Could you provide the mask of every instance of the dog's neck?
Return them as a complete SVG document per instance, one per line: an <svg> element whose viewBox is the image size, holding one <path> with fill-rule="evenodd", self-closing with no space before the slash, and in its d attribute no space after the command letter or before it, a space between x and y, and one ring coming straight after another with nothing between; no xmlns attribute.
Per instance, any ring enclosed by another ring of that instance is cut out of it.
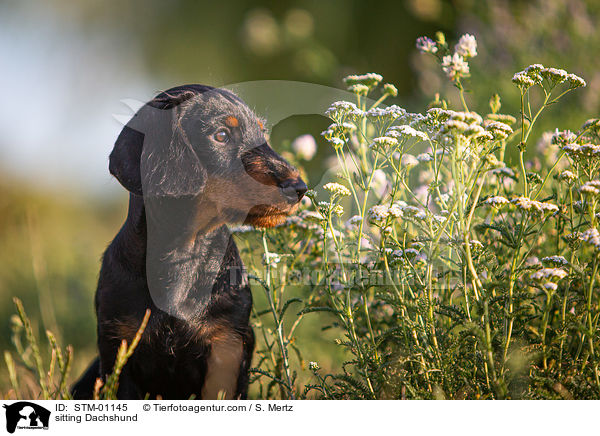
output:
<svg viewBox="0 0 600 436"><path fill-rule="evenodd" d="M127 221L123 231L129 232L128 239L136 254L135 258L127 261L144 269L150 295L155 305L160 309L178 318L187 319L202 317L211 297L214 284L232 266L241 268L241 265L228 265L233 262L230 255L231 234L218 216L219 211L210 204L196 201L192 199L144 199L131 195ZM237 282L230 284L235 287L245 282L245 278L237 274L227 275L228 279ZM143 259L139 258L139 253L143 251Z"/></svg>

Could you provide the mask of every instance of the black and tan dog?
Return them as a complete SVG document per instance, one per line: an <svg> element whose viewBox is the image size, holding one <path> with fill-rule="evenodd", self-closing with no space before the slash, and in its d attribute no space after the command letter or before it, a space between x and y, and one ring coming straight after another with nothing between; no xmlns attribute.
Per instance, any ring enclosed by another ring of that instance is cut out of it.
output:
<svg viewBox="0 0 600 436"><path fill-rule="evenodd" d="M147 309L151 310L149 321L138 347L124 368L119 380L118 399L156 398L173 399L215 399L221 391L228 399L246 398L249 370L254 344L254 337L249 321L252 299L240 256L225 224L239 222L265 227L281 224L294 210L307 189L297 170L271 149L265 138L262 123L240 99L229 91L198 85L185 85L162 93L142 107L120 133L110 157L110 171L130 193L127 220L104 254L96 296L99 356L71 390L75 399L91 398L96 378L105 379L112 370L121 340L131 341Z"/></svg>

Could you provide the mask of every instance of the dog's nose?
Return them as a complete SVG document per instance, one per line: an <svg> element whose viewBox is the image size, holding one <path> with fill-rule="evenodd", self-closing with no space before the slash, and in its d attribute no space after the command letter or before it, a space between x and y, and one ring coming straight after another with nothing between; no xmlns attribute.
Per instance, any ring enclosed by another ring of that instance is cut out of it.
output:
<svg viewBox="0 0 600 436"><path fill-rule="evenodd" d="M302 179L298 178L299 179L289 179L282 182L279 186L282 192L288 201L293 204L301 200L308 189L306 184Z"/></svg>

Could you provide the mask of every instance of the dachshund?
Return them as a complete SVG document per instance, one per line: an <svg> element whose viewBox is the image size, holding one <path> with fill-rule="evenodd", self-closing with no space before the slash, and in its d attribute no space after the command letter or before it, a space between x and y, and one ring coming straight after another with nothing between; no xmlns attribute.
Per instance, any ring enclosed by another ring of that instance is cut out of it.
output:
<svg viewBox="0 0 600 436"><path fill-rule="evenodd" d="M240 256L227 224L242 223L260 227L272 227L282 223L295 211L307 188L298 171L272 149L266 141L264 124L240 98L228 90L193 84L176 87L160 93L140 109L120 132L109 158L109 171L129 192L129 208L124 224L104 253L95 299L99 355L71 389L74 399L92 399L97 378L104 382L112 372L121 341L132 342L148 308L150 317L135 351L123 368L119 378L117 393L119 399L161 398L166 399L247 399L249 371L254 345L254 336L249 320L252 302L252 295Z"/></svg>

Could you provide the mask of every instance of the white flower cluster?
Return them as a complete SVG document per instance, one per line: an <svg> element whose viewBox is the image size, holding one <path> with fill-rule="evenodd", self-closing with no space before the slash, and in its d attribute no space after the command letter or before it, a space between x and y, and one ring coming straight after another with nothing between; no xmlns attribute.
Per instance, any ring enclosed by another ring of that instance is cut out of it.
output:
<svg viewBox="0 0 600 436"><path fill-rule="evenodd" d="M558 212L559 208L555 205L549 203L532 200L529 198L521 196L516 198L512 200L512 203L517 206L520 210L528 212L535 214L554 213Z"/></svg>
<svg viewBox="0 0 600 436"><path fill-rule="evenodd" d="M389 207L384 205L378 205L371 207L368 212L369 218L373 221L382 221L386 219L389 215Z"/></svg>
<svg viewBox="0 0 600 436"><path fill-rule="evenodd" d="M383 93L389 95L393 97L396 97L398 94L398 89L392 84L387 83L383 85Z"/></svg>
<svg viewBox="0 0 600 436"><path fill-rule="evenodd" d="M563 69L551 68L547 68L540 64L532 64L524 70L516 73L511 81L524 90L536 84L542 84L543 80L546 79L554 85L560 84L568 81L570 88L586 87L586 83L584 79L574 74L568 72Z"/></svg>
<svg viewBox="0 0 600 436"><path fill-rule="evenodd" d="M324 185L323 188L332 194L342 196L350 196L351 194L350 190L343 185L342 185L338 183L332 182Z"/></svg>
<svg viewBox="0 0 600 436"><path fill-rule="evenodd" d="M322 201L318 203L318 205L322 210L321 214L325 216L326 212L329 208L331 204L331 203L324 201ZM340 205L332 205L331 210L332 213L339 216L343 215L343 207Z"/></svg>
<svg viewBox="0 0 600 436"><path fill-rule="evenodd" d="M575 161L580 161L594 159L600 157L600 145L589 143L580 144L576 143L570 143L563 146L562 150L567 153L568 156Z"/></svg>
<svg viewBox="0 0 600 436"><path fill-rule="evenodd" d="M417 130L409 125L401 125L399 126L393 126L389 128L386 134L397 135L402 135L406 137L411 137L420 139L424 141L428 140L427 134L418 130Z"/></svg>
<svg viewBox="0 0 600 436"><path fill-rule="evenodd" d="M469 34L463 34L455 46L453 54L449 54L442 57L442 68L448 77L453 81L459 80L460 78L468 76L470 72L468 62L465 60L477 55L477 43L475 37ZM439 48L437 43L428 37L419 37L416 42L416 46L418 50L424 53L429 53L434 54L438 52ZM445 43L441 42L442 46L445 46Z"/></svg>
<svg viewBox="0 0 600 436"><path fill-rule="evenodd" d="M495 140L500 140L505 139L509 136L514 132L512 128L509 125L499 121L485 120L484 125L485 129L493 135Z"/></svg>
<svg viewBox="0 0 600 436"><path fill-rule="evenodd" d="M563 69L551 68L543 68L540 73L544 78L557 84L561 83L567 80L568 72Z"/></svg>
<svg viewBox="0 0 600 436"><path fill-rule="evenodd" d="M437 45L432 39L423 36L416 39L416 48L420 51L424 53L428 53L435 54L438 50Z"/></svg>
<svg viewBox="0 0 600 436"><path fill-rule="evenodd" d="M557 144L563 146L575 141L577 137L574 133L569 130L560 131L556 129L553 134L551 140L551 144Z"/></svg>
<svg viewBox="0 0 600 436"><path fill-rule="evenodd" d="M344 78L344 83L350 87L354 85L362 85L366 86L371 89L379 85L383 79L383 77L376 73L367 73L362 75L350 75Z"/></svg>
<svg viewBox="0 0 600 436"><path fill-rule="evenodd" d="M376 222L384 221L387 217L399 218L403 216L403 209L401 204L395 203L390 206L384 205L377 205L370 208L368 212L370 220Z"/></svg>
<svg viewBox="0 0 600 436"><path fill-rule="evenodd" d="M593 130L597 132L600 127L600 119L596 118L594 118L586 120L582 126L582 130L584 131L589 130Z"/></svg>
<svg viewBox="0 0 600 436"><path fill-rule="evenodd" d="M493 135L485 130L481 125L483 121L481 116L474 112L460 112L446 110L442 111L435 111L435 116L440 120L445 120L439 129L439 133L436 138L449 144L456 141L450 137L444 138L444 135L449 134L452 136L458 135L475 140L480 140L485 139L490 140L494 139ZM458 141L457 144L463 147L468 146L462 141ZM429 111L431 115L433 112Z"/></svg>
<svg viewBox="0 0 600 436"><path fill-rule="evenodd" d="M599 194L600 194L600 180L592 180L594 181L589 181L584 183L579 189L579 192L584 195L588 195L595 196Z"/></svg>
<svg viewBox="0 0 600 436"><path fill-rule="evenodd" d="M373 144L372 142L371 147L380 147L378 148L394 147L398 144L398 140L396 138L389 136L381 136L383 137L378 137L373 139Z"/></svg>
<svg viewBox="0 0 600 436"><path fill-rule="evenodd" d="M452 55L447 55L442 58L442 69L451 80L455 80L459 79L468 75L470 71L468 63L464 59L460 54L456 53Z"/></svg>
<svg viewBox="0 0 600 436"><path fill-rule="evenodd" d="M578 239L591 245L600 251L600 232L595 228L591 228L578 235Z"/></svg>
<svg viewBox="0 0 600 436"><path fill-rule="evenodd" d="M372 121L375 122L382 120L386 120L390 118L393 120L400 118L405 117L407 113L406 110L396 105L392 105L384 108L378 107L367 110L364 115Z"/></svg>
<svg viewBox="0 0 600 436"><path fill-rule="evenodd" d="M477 44L476 40L474 36L469 34L464 34L466 35L462 35L455 47L455 52L464 58L468 58L477 56Z"/></svg>
<svg viewBox="0 0 600 436"><path fill-rule="evenodd" d="M514 83L521 88L526 89L536 84L536 81L529 75L524 71L520 71L522 72L518 72L513 75L512 82Z"/></svg>
<svg viewBox="0 0 600 436"><path fill-rule="evenodd" d="M531 279L538 281L544 281L553 280L557 281L562 279L568 275L566 271L561 268L543 268L538 270L530 275Z"/></svg>
<svg viewBox="0 0 600 436"><path fill-rule="evenodd" d="M505 205L510 204L509 200L504 197L500 196L492 196L483 201L484 204L494 207L499 207Z"/></svg>
<svg viewBox="0 0 600 436"><path fill-rule="evenodd" d="M353 84L355 85L350 85L348 88L349 91L357 95L362 96L366 96L369 92L370 88L366 85L360 84Z"/></svg>
<svg viewBox="0 0 600 436"><path fill-rule="evenodd" d="M333 119L338 119L344 116L358 117L363 116L363 111L361 110L353 103L345 101L338 101L331 104L329 108L325 111L325 115Z"/></svg>
<svg viewBox="0 0 600 436"><path fill-rule="evenodd" d="M572 183L578 178L575 174L568 170L564 170L558 175L558 179L567 183Z"/></svg>
<svg viewBox="0 0 600 436"><path fill-rule="evenodd" d="M542 262L548 264L550 264L556 266L564 266L568 264L568 261L562 256L556 255L552 255L554 256L549 256L542 258Z"/></svg>

